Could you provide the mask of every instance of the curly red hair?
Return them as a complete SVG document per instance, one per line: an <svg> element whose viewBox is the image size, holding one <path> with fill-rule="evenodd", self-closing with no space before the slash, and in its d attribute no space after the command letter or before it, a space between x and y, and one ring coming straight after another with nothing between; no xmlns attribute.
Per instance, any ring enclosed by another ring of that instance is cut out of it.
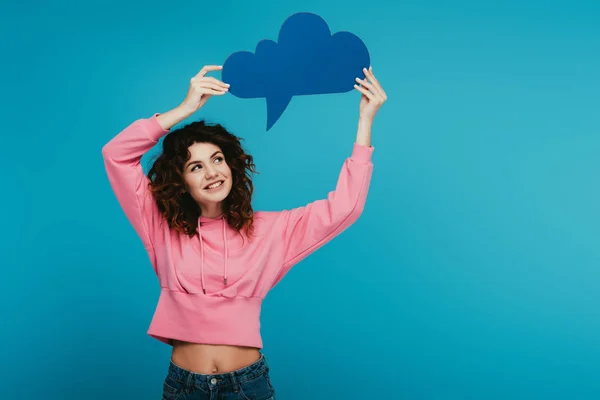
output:
<svg viewBox="0 0 600 400"><path fill-rule="evenodd" d="M149 187L160 211L168 223L170 228L174 229L191 237L197 234L197 223L201 213L201 209L192 197L185 190L183 175L183 166L192 157L188 147L195 143L212 143L220 148L232 173L232 188L224 203L224 214L229 225L240 233L243 229L248 236L252 233L254 212L251 205L251 200L254 189L250 174L256 173L253 157L245 152L241 145L241 139L226 129L220 124L208 124L201 119L171 131L165 137L162 144L163 150L156 159L148 173Z"/></svg>

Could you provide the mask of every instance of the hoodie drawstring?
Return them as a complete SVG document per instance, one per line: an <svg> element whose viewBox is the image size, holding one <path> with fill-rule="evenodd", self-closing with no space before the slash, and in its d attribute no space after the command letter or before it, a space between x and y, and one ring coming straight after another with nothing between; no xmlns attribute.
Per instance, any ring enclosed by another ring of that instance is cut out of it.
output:
<svg viewBox="0 0 600 400"><path fill-rule="evenodd" d="M227 263L228 259L227 234L226 236L226 222L223 216L223 231L224 251L225 255L224 256L224 285L227 285L228 265Z"/></svg>
<svg viewBox="0 0 600 400"><path fill-rule="evenodd" d="M206 291L204 279L204 247L202 237L201 227L201 223L199 222L198 226L198 230L200 242L201 254L201 282L204 295L205 293L206 295Z"/></svg>
<svg viewBox="0 0 600 400"><path fill-rule="evenodd" d="M223 229L224 255L224 272L223 277L224 285L227 285L228 271L228 251L227 240L226 225L225 216L222 217ZM201 226L201 221L198 224L198 229L201 251L201 282L203 293L206 294L206 290L204 276L204 246L202 237Z"/></svg>

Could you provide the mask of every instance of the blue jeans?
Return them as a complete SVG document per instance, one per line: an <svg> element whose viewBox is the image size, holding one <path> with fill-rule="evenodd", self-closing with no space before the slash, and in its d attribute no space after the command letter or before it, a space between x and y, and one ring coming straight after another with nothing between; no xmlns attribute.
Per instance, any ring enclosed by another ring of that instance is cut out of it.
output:
<svg viewBox="0 0 600 400"><path fill-rule="evenodd" d="M269 368L263 354L261 354L261 358L252 364L232 372L219 374L199 374L184 369L178 366L171 360L163 386L162 400L275 400L275 392L269 376Z"/></svg>

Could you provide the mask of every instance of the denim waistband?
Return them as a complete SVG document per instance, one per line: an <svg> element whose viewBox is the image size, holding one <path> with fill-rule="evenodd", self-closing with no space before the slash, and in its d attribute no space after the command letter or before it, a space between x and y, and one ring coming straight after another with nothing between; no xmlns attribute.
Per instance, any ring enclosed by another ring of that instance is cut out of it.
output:
<svg viewBox="0 0 600 400"><path fill-rule="evenodd" d="M198 373L187 370L177 365L171 359L169 365L168 372L171 377L183 383L187 386L194 386L205 389L233 385L238 385L242 383L253 379L269 371L268 365L264 355L261 353L260 359L253 363L245 367L227 373L207 374Z"/></svg>

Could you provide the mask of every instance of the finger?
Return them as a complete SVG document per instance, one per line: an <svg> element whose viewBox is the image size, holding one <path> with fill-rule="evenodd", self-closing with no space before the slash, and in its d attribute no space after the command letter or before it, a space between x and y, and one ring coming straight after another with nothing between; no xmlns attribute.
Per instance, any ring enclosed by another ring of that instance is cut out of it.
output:
<svg viewBox="0 0 600 400"><path fill-rule="evenodd" d="M222 68L222 66L214 65L209 65L205 66L200 70L196 76L201 77L205 76L208 72L219 70L223 69Z"/></svg>
<svg viewBox="0 0 600 400"><path fill-rule="evenodd" d="M220 91L226 91L230 88L224 87L214 83L205 81L200 81L196 83L196 88L200 90L207 88L208 88Z"/></svg>
<svg viewBox="0 0 600 400"><path fill-rule="evenodd" d="M379 86L379 82L378 81L374 75L372 71L372 67L369 67L369 69L363 68L363 72L364 72L366 78L370 80L374 84Z"/></svg>
<svg viewBox="0 0 600 400"><path fill-rule="evenodd" d="M379 94L382 98L386 96L380 84L376 78L375 77L372 71L372 67L368 68L370 69L363 68L363 72L365 73L365 76L370 82L371 80L372 88L371 90Z"/></svg>
<svg viewBox="0 0 600 400"><path fill-rule="evenodd" d="M357 90L370 99L368 100L373 100L375 95L363 87L360 86L356 84L355 83L354 88Z"/></svg>
<svg viewBox="0 0 600 400"><path fill-rule="evenodd" d="M223 95L229 92L226 90L219 90L207 88L203 88L202 91L203 94L218 95Z"/></svg>
<svg viewBox="0 0 600 400"><path fill-rule="evenodd" d="M197 87L210 87L214 89L229 89L229 85L224 84L224 83L217 80L211 80L207 78L197 78L199 79L194 79L193 85Z"/></svg>
<svg viewBox="0 0 600 400"><path fill-rule="evenodd" d="M373 67L369 67L369 70L371 74L371 78L375 84L378 90L380 91L384 101L388 100L387 99L387 94L381 85L381 83L375 78L375 74L373 74Z"/></svg>
<svg viewBox="0 0 600 400"><path fill-rule="evenodd" d="M357 82L361 83L362 85L368 89L374 94L377 99L381 100L382 103L387 100L387 96L379 90L377 88L373 83L368 82L368 81L357 78Z"/></svg>
<svg viewBox="0 0 600 400"><path fill-rule="evenodd" d="M204 77L199 79L204 80L212 82L218 85L223 87L228 88L230 85L223 82L213 77Z"/></svg>
<svg viewBox="0 0 600 400"><path fill-rule="evenodd" d="M367 89L372 93L375 95L380 96L380 95L374 88L372 84L365 80L358 78L356 78L356 82L360 83L361 85Z"/></svg>

